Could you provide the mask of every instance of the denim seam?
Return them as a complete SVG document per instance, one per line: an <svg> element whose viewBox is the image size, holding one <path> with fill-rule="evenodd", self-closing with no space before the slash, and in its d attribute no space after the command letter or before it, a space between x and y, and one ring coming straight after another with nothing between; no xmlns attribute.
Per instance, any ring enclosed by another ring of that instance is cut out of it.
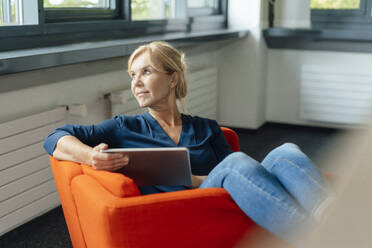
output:
<svg viewBox="0 0 372 248"><path fill-rule="evenodd" d="M307 217L297 211L297 209L289 205L275 196L266 191L261 187L257 185L251 180L242 176L240 172L235 170L231 168L226 168L224 169L219 171L217 175L220 174L225 171L229 171L236 174L250 184L259 190L264 193L269 200L271 198L275 200L283 206L290 210L289 213L291 218L295 213L296 213L300 215L305 219Z"/></svg>
<svg viewBox="0 0 372 248"><path fill-rule="evenodd" d="M315 179L305 170L299 166L298 167L297 163L287 158L280 158L275 161L281 160L285 160L289 162L291 164L297 168L306 175L314 182L316 183L318 187L322 189L323 188L321 183L319 182ZM276 165L275 162L273 168Z"/></svg>
<svg viewBox="0 0 372 248"><path fill-rule="evenodd" d="M315 183L318 187L319 188L323 191L325 191L322 186L321 183L320 183L315 179L305 170L299 166L298 165L297 163L287 158L278 158L273 164L272 168L274 168L276 166L276 162L280 160L284 160L288 162L293 166L295 166L299 171L308 176L309 179ZM314 204L314 208L311 213L312 216L313 214L313 213L317 208L317 207L320 203L323 200L321 199L320 198L316 204ZM327 192L323 192L325 193Z"/></svg>

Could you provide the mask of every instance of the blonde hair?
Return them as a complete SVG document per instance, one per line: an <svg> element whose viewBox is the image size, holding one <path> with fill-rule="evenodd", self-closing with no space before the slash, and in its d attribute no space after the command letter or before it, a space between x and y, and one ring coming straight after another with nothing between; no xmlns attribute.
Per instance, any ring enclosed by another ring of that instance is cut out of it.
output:
<svg viewBox="0 0 372 248"><path fill-rule="evenodd" d="M131 67L135 59L140 55L148 51L150 55L151 66L155 68L156 70L170 74L177 72L178 76L178 81L175 88L175 93L176 99L180 101L182 108L184 107L184 98L186 97L188 88L188 83L186 77L186 73L187 69L184 54L179 51L168 43L160 41L156 41L148 44L143 45L137 48L131 55L128 61L128 72L131 72ZM155 60L160 63L160 65L153 62Z"/></svg>

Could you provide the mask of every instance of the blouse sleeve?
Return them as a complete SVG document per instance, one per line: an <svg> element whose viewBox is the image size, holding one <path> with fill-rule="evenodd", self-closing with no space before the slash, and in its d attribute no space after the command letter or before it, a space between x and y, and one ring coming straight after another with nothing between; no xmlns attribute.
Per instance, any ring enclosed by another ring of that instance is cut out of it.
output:
<svg viewBox="0 0 372 248"><path fill-rule="evenodd" d="M115 118L107 120L95 125L66 125L58 128L45 139L43 146L46 151L51 155L53 154L54 150L59 139L64 136L70 135L75 137L79 139L83 143L89 146L93 147L101 143L106 143L110 146L114 143L115 133L120 129L119 121L116 119L119 117L115 117Z"/></svg>
<svg viewBox="0 0 372 248"><path fill-rule="evenodd" d="M211 144L213 148L215 153L218 160L218 163L222 161L225 157L232 153L232 150L231 152L230 147L226 140L224 135L220 127L217 122L213 120L212 123L213 137L211 141Z"/></svg>

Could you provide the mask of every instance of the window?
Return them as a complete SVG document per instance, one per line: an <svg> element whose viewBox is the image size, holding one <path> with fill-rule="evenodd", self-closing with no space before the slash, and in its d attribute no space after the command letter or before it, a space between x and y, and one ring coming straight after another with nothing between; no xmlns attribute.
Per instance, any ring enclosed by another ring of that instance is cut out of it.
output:
<svg viewBox="0 0 372 248"><path fill-rule="evenodd" d="M338 10L350 10L359 9L360 7L360 0L351 0L347 1L343 0L334 1L330 0L327 1L323 0L311 0L311 9L326 9L331 10L329 9Z"/></svg>
<svg viewBox="0 0 372 248"><path fill-rule="evenodd" d="M167 0L168 1L160 0L132 0L131 2L132 20L153 20L170 19L175 18L175 14L174 11L175 7L175 3L176 2Z"/></svg>
<svg viewBox="0 0 372 248"><path fill-rule="evenodd" d="M227 26L226 12L227 6L227 1L209 0L189 0L187 5L188 9L188 14L190 17L190 29L196 31L200 29L219 29Z"/></svg>
<svg viewBox="0 0 372 248"><path fill-rule="evenodd" d="M110 8L112 3L109 2L111 1L105 0L76 0L72 1L64 0L44 0L43 4L45 9L46 8L101 8L106 9Z"/></svg>
<svg viewBox="0 0 372 248"><path fill-rule="evenodd" d="M0 0L0 26L8 26L23 25L36 24L38 23L37 8L37 2L32 0Z"/></svg>
<svg viewBox="0 0 372 248"><path fill-rule="evenodd" d="M186 8L187 0L131 0L131 13L132 11L131 20L150 20L171 19L179 19L186 18L187 14Z"/></svg>
<svg viewBox="0 0 372 248"><path fill-rule="evenodd" d="M189 0L188 3L188 7L191 8L213 8L217 7L216 4L218 4L218 1L212 0Z"/></svg>
<svg viewBox="0 0 372 248"><path fill-rule="evenodd" d="M1 4L0 6L1 10L0 9L1 15L1 25L21 25L22 23L22 18L20 8L19 1L11 0L0 0Z"/></svg>
<svg viewBox="0 0 372 248"><path fill-rule="evenodd" d="M189 0L188 2L188 6L189 14L192 16L201 15L205 15L216 14L220 12L220 2L215 0Z"/></svg>
<svg viewBox="0 0 372 248"><path fill-rule="evenodd" d="M45 15L45 21L48 23L61 22L72 21L89 20L110 19L114 19L118 17L118 12L116 6L116 0L43 0L43 7Z"/></svg>
<svg viewBox="0 0 372 248"><path fill-rule="evenodd" d="M0 23L2 26L5 25L18 25L20 21L19 22L19 18L16 17L16 12L15 14L16 9L15 2L13 1L0 0L0 14L1 16Z"/></svg>
<svg viewBox="0 0 372 248"><path fill-rule="evenodd" d="M202 1L182 0L0 0L0 51L45 46L50 46L80 42L118 39L163 33L207 30L226 27L226 10L227 0L206 0Z"/></svg>
<svg viewBox="0 0 372 248"><path fill-rule="evenodd" d="M311 12L312 24L313 28L318 29L352 29L367 30L372 29L371 6L372 0L311 0L310 7L311 5Z"/></svg>

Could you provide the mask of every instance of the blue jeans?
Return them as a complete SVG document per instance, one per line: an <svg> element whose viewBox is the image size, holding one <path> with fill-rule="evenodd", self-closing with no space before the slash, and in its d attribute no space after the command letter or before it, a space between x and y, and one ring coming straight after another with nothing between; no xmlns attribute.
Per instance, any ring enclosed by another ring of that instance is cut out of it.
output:
<svg viewBox="0 0 372 248"><path fill-rule="evenodd" d="M210 173L200 187L202 188L217 187L221 187L227 190L238 206L254 221L259 225L287 241L293 241L295 238L296 231L306 229L312 222L311 216L319 203L327 197L328 193L323 179L319 171L309 158L295 145L290 143L286 143L275 149L270 152L261 163L256 161L247 155L241 152L232 153L216 166Z"/></svg>

